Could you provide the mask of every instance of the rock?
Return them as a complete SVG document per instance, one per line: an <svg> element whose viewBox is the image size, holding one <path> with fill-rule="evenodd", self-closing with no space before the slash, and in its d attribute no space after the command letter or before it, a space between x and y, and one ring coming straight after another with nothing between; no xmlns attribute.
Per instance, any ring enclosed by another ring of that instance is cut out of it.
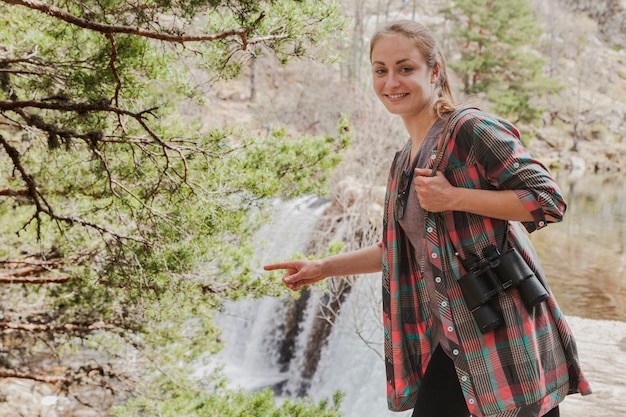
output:
<svg viewBox="0 0 626 417"><path fill-rule="evenodd" d="M583 371L590 382L594 394L588 396L572 395L567 397L560 407L561 411L561 417L577 417L582 416L605 417L626 416L626 384L622 376L626 373L626 363L623 359L626 352L626 323L615 321L601 321L568 316L567 320L576 338Z"/></svg>

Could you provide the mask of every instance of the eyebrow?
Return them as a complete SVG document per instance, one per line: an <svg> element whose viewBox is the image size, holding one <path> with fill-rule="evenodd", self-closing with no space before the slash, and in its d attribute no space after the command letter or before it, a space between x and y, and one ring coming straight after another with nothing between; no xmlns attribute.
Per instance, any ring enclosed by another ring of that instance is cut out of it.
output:
<svg viewBox="0 0 626 417"><path fill-rule="evenodd" d="M395 65L398 65L410 60L409 58L406 58L396 61ZM375 61L371 63L374 64L386 65L385 64L385 63L381 61Z"/></svg>

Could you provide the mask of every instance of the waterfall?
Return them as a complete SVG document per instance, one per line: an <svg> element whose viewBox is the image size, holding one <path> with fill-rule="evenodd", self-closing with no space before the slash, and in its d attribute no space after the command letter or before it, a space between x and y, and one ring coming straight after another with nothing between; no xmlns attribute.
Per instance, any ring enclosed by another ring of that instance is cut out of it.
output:
<svg viewBox="0 0 626 417"><path fill-rule="evenodd" d="M258 300L246 300L228 303L223 314L218 317L218 323L223 328L224 350L217 356L223 365L224 372L233 387L241 387L252 391L273 388L277 399L307 395L316 400L330 399L336 390L345 393L342 410L346 417L380 417L389 416L404 417L411 413L393 413L387 410L385 392L385 372L382 357L382 332L379 273L357 278L352 290L341 298L341 312L335 317L332 310L326 319L320 318L320 305L325 296L320 290L303 291L300 298L296 300L290 297L281 299L268 297ZM281 204L274 221L260 230L258 237L260 251L258 255L263 263L290 259L294 253L305 251L318 222L329 203L310 196Z"/></svg>

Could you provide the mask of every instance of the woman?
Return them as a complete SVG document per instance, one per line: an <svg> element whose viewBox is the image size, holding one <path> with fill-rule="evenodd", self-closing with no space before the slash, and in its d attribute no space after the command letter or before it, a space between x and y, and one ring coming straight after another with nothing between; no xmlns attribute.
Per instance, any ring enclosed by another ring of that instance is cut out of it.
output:
<svg viewBox="0 0 626 417"><path fill-rule="evenodd" d="M431 32L417 22L401 21L387 25L373 36L370 49L374 90L389 112L401 116L410 138L405 147L396 154L390 170L387 188L382 242L360 250L313 261L299 260L264 266L266 270L287 269L282 281L293 291L331 276L353 275L382 271L388 405L394 412L414 408L413 416L426 417L494 416L503 417L559 416L558 405L567 394L592 392L581 371L572 334L543 278L540 263L521 225L531 232L562 219L566 206L559 189L546 168L523 147L517 129L508 122L472 108L457 108L453 101L443 57ZM511 279L509 271L503 275L500 265L509 265L509 255L517 256L513 276L523 269L528 281Z"/></svg>

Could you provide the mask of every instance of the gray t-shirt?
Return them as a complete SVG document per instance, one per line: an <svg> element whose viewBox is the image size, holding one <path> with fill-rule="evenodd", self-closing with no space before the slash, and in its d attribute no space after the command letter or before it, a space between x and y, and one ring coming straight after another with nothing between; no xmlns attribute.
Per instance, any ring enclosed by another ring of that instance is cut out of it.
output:
<svg viewBox="0 0 626 417"><path fill-rule="evenodd" d="M424 213L416 193L413 181L411 181L403 217L399 220L399 224L409 240L414 251L415 258L418 263L426 285L427 291L430 295L430 303L429 308L432 313L433 322L431 330L432 338L435 346L440 345L445 352L450 356L447 340L442 334L442 325L439 319L439 309L435 295L435 284L431 268L425 268L427 262L423 257L425 253L424 242L425 230ZM406 170L416 168L426 168L430 159L435 155L439 139L445 126L445 120L439 119L432 125L414 159L401 169Z"/></svg>

